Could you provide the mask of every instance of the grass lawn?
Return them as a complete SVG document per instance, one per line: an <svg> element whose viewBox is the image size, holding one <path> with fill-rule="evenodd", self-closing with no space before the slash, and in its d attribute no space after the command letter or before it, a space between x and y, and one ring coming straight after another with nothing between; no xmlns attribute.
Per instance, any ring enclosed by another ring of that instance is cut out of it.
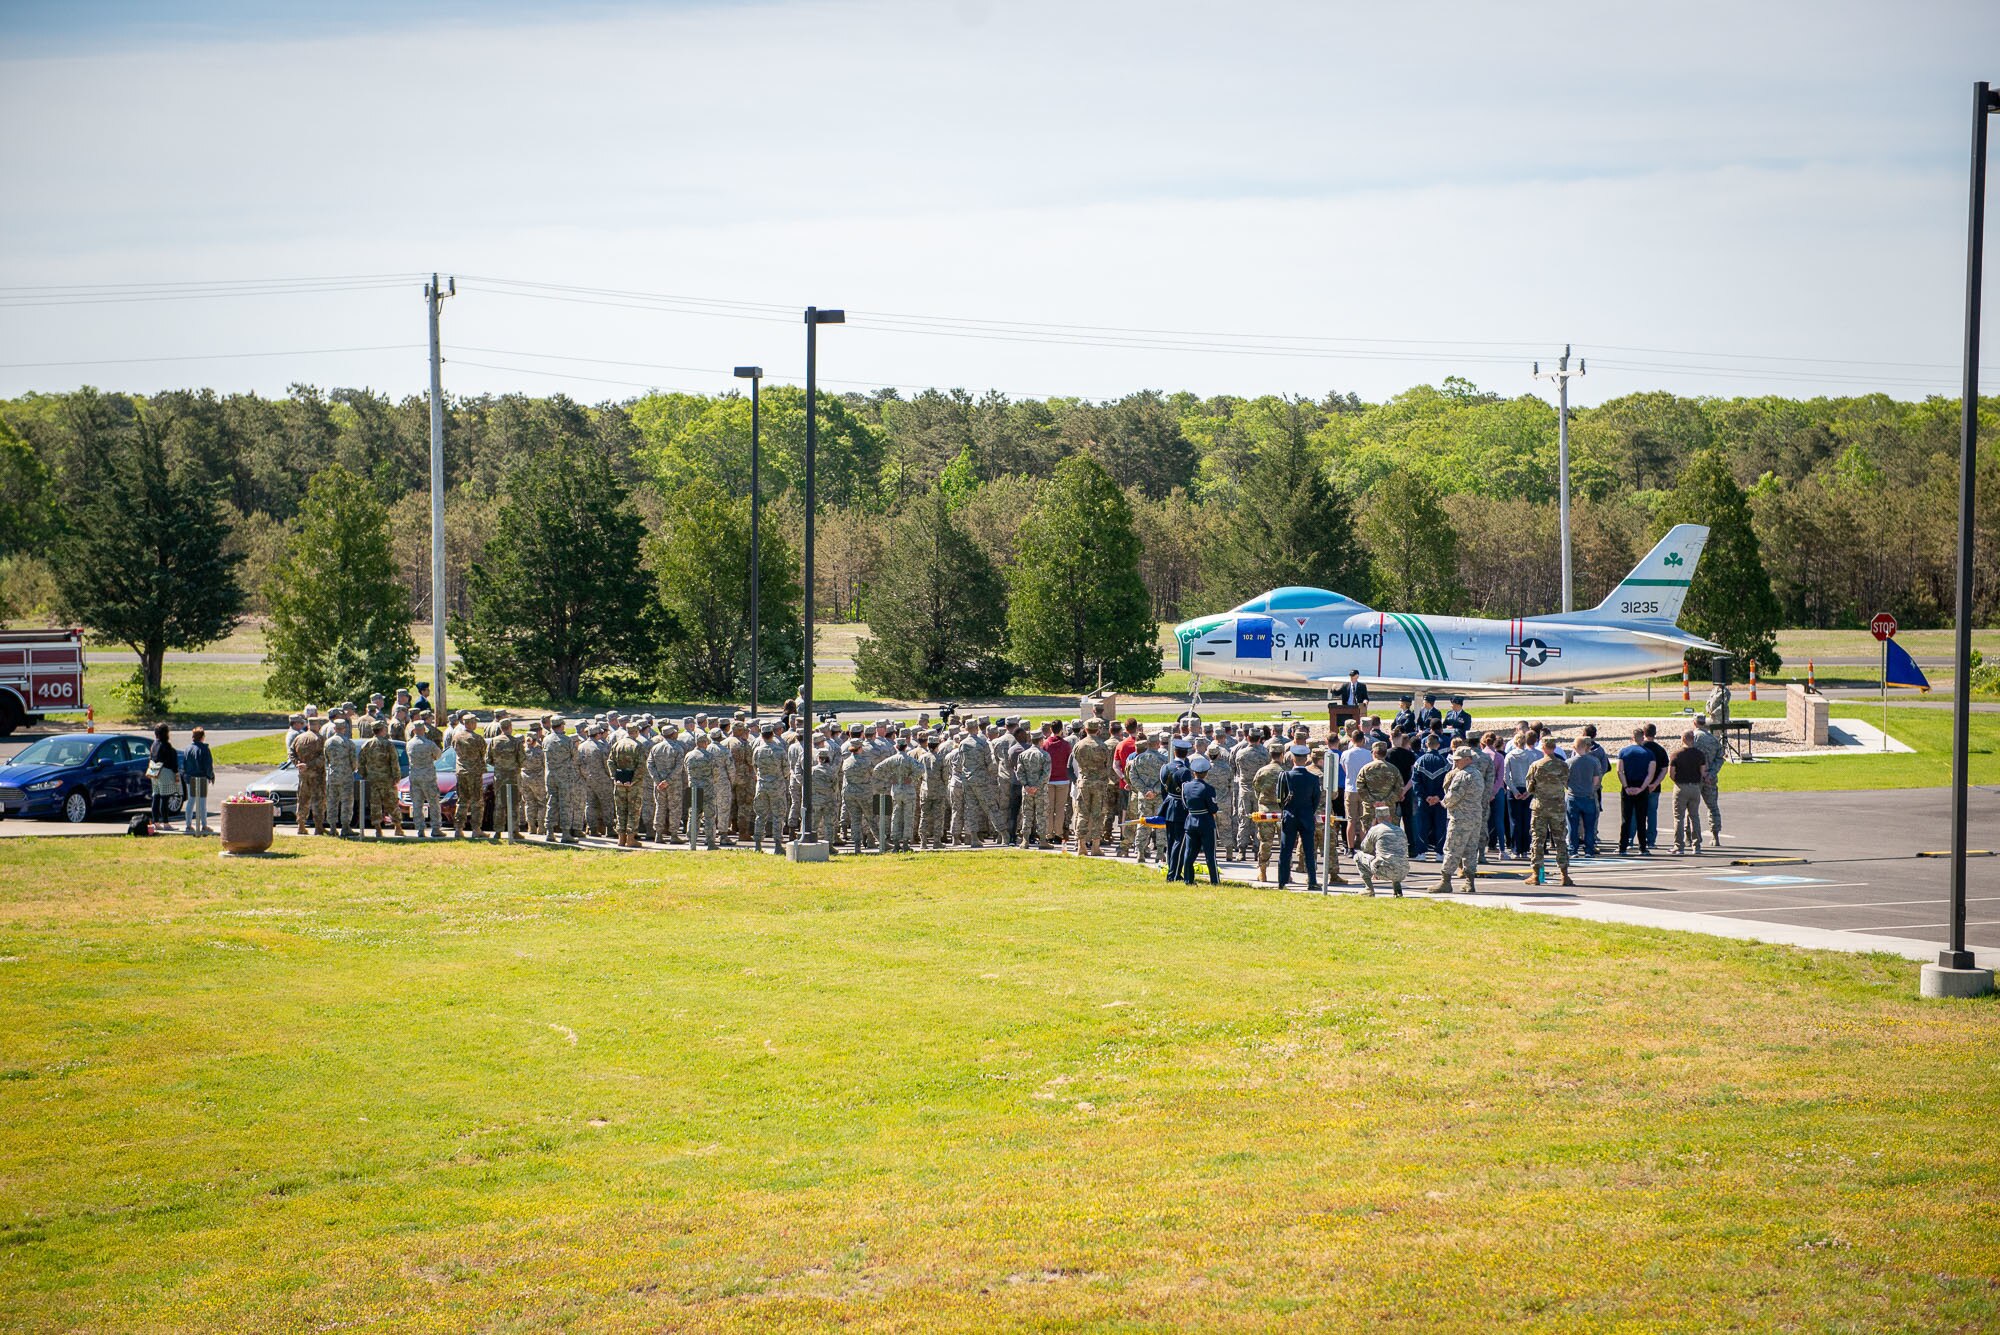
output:
<svg viewBox="0 0 2000 1335"><path fill-rule="evenodd" d="M2000 1319L2000 1129L1979 1111L2000 1095L1995 1003L1919 1003L1912 964L1410 901L1320 900L1241 888L1175 890L1129 868L997 854L883 860L809 868L748 856L622 858L522 849L280 845L285 860L218 864L211 843L8 840L0 892L0 1282L11 1330L380 1330L1438 1330L1991 1329Z"/></svg>

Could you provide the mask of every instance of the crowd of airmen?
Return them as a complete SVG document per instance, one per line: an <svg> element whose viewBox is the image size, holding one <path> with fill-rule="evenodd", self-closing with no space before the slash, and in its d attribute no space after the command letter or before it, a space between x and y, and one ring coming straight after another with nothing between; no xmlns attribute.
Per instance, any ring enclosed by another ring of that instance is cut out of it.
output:
<svg viewBox="0 0 2000 1335"><path fill-rule="evenodd" d="M1162 730L1098 717L1036 724L1020 717L821 723L802 731L785 722L699 713L686 720L612 712L575 723L554 713L524 723L500 713L483 725L470 710L437 720L424 700L399 691L393 706L374 696L365 710L344 702L320 717L311 706L292 718L287 748L299 771L298 825L325 835L403 829L395 741L406 745L411 820L419 837L445 834L436 766L450 755L458 794L490 792L490 800L457 802L452 835L575 843L587 835L643 844L781 849L808 831L838 847L888 852L995 844L1162 861L1170 877L1191 879L1196 851L1185 836L1199 824L1177 799L1190 778L1204 785L1208 838L1224 858L1256 861L1263 876L1276 850L1281 884L1295 864L1317 889L1316 846L1335 885L1341 847L1352 853L1370 893L1378 879L1400 894L1413 858L1437 859L1444 893L1461 873L1470 892L1477 863L1513 850L1540 871L1551 854L1567 886L1570 854L1595 843L1595 811L1579 829L1580 794L1570 765L1598 748L1591 728L1565 748L1547 728L1522 722L1504 748L1491 732L1478 736L1460 697L1447 714L1430 695L1420 711L1408 696L1388 727L1365 715L1317 743L1308 724L1203 723L1191 715ZM1721 828L1713 778L1721 748L1697 716L1697 735L1717 752L1703 786L1714 830ZM1305 786L1288 776L1310 771L1312 803L1326 802L1322 820L1300 807Z"/></svg>

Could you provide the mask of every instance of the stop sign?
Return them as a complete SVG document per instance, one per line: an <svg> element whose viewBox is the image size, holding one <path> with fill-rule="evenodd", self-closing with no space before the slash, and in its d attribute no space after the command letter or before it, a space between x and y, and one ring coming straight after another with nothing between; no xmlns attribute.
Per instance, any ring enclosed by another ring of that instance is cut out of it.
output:
<svg viewBox="0 0 2000 1335"><path fill-rule="evenodd" d="M1897 635L1898 623L1892 614L1884 612L1876 614L1872 619L1870 626L1871 632L1878 641L1886 641Z"/></svg>

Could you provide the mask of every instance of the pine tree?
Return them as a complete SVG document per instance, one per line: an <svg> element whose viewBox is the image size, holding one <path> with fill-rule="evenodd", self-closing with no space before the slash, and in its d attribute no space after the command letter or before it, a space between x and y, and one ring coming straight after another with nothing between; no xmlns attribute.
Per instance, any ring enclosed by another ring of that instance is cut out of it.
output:
<svg viewBox="0 0 2000 1335"><path fill-rule="evenodd" d="M1458 577L1458 535L1435 487L1427 479L1400 468L1386 475L1374 488L1362 519L1361 531L1371 553L1376 598L1384 608L1443 616L1463 612L1467 594Z"/></svg>
<svg viewBox="0 0 2000 1335"><path fill-rule="evenodd" d="M227 528L215 481L190 468L170 468L161 428L142 410L129 425L92 433L89 482L75 486L65 536L55 547L55 567L62 603L69 614L103 638L128 645L141 659L132 684L132 704L139 714L158 716L169 704L162 682L165 651L196 649L226 635L238 621L244 600L236 571L242 557L227 550Z"/></svg>
<svg viewBox="0 0 2000 1335"><path fill-rule="evenodd" d="M650 553L661 608L676 630L665 645L663 664L667 688L679 698L721 702L748 698L750 675L750 502L748 497L731 497L705 478L685 485L669 502L661 536L651 544ZM760 527L758 689L765 702L784 699L802 682L802 594L796 558L768 514Z"/></svg>
<svg viewBox="0 0 2000 1335"><path fill-rule="evenodd" d="M1106 686L1140 690L1151 685L1160 673L1160 653L1149 598L1139 572L1140 545L1129 504L1102 465L1088 455L1074 455L1059 464L1022 528L1018 558L1011 574L1008 619L1011 654L1031 683L1040 687L1084 690L1096 686L1100 670Z"/></svg>
<svg viewBox="0 0 2000 1335"><path fill-rule="evenodd" d="M593 682L612 682L623 688L651 671L655 661L651 586L640 561L640 523L603 453L565 440L522 461L509 476L506 497L466 581L471 615L449 622L462 661L457 677L490 697L575 702Z"/></svg>
<svg viewBox="0 0 2000 1335"><path fill-rule="evenodd" d="M1767 676L1782 664L1774 638L1783 616L1761 556L1747 495L1735 480L1721 451L1709 448L1693 455L1665 499L1656 520L1656 538L1677 523L1705 524L1710 531L1688 593L1680 624L1686 629L1722 645L1733 655L1731 675L1744 680L1753 659ZM1697 674L1707 671L1708 654L1689 654L1690 663Z"/></svg>
<svg viewBox="0 0 2000 1335"><path fill-rule="evenodd" d="M322 469L311 481L289 547L270 572L265 589L271 619L266 665L273 669L265 687L270 697L294 702L360 700L371 690L391 691L409 680L415 654L410 593L400 581L390 539L387 507L369 482L337 464Z"/></svg>
<svg viewBox="0 0 2000 1335"><path fill-rule="evenodd" d="M1225 608L1272 587L1291 585L1328 588L1365 603L1372 595L1368 554L1357 535L1353 502L1347 490L1332 480L1309 444L1293 435L1267 443L1247 477L1227 537L1214 551L1203 579L1202 606Z"/></svg>
<svg viewBox="0 0 2000 1335"><path fill-rule="evenodd" d="M856 686L899 698L944 700L995 692L1006 685L1012 669L1001 655L1006 633L1006 588L995 567L956 520L942 478L939 485L913 502L894 525L869 597L871 637L861 641L856 651Z"/></svg>

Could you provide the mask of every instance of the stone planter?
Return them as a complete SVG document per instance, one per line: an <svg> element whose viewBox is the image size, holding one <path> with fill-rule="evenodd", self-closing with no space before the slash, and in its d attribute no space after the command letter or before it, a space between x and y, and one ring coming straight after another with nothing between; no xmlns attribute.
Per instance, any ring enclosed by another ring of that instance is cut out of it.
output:
<svg viewBox="0 0 2000 1335"><path fill-rule="evenodd" d="M269 802L227 801L221 804L220 840L223 855L261 854L270 848L274 840L276 805Z"/></svg>

